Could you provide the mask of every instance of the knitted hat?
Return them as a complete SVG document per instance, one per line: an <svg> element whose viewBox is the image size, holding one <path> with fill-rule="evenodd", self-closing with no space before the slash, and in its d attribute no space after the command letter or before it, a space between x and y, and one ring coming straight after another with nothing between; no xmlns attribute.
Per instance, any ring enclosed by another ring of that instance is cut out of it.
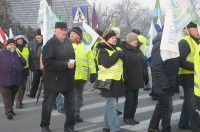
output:
<svg viewBox="0 0 200 132"><path fill-rule="evenodd" d="M39 35L42 36L40 28L39 30L38 28L35 34L35 35Z"/></svg>
<svg viewBox="0 0 200 132"><path fill-rule="evenodd" d="M12 43L16 44L15 43L15 41L12 37L12 39L8 39L6 45L6 46Z"/></svg>
<svg viewBox="0 0 200 132"><path fill-rule="evenodd" d="M116 33L111 29L105 32L104 33L102 37L103 37L105 41L108 41L111 37L116 36Z"/></svg>
<svg viewBox="0 0 200 132"><path fill-rule="evenodd" d="M78 34L81 38L82 40L83 36L82 31L80 27L74 27L70 30Z"/></svg>
<svg viewBox="0 0 200 132"><path fill-rule="evenodd" d="M190 28L197 28L197 25L195 23L191 22L187 25L188 30Z"/></svg>
<svg viewBox="0 0 200 132"><path fill-rule="evenodd" d="M140 30L135 28L136 29L132 29L132 32L138 34L136 35L140 35Z"/></svg>
<svg viewBox="0 0 200 132"><path fill-rule="evenodd" d="M137 39L137 34L135 33L129 33L126 37L126 41L127 43L131 43L133 40Z"/></svg>
<svg viewBox="0 0 200 132"><path fill-rule="evenodd" d="M27 43L29 43L28 39L25 37L25 35L20 32L16 33L16 34L14 38L15 41L18 41L16 40L21 38Z"/></svg>
<svg viewBox="0 0 200 132"><path fill-rule="evenodd" d="M56 22L55 24L55 28L66 28L67 30L67 24L64 22Z"/></svg>

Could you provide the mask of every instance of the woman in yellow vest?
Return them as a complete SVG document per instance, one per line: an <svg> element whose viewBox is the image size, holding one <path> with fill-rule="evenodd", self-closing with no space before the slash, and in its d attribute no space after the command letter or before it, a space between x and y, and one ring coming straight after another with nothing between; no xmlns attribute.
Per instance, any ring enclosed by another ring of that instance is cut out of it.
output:
<svg viewBox="0 0 200 132"><path fill-rule="evenodd" d="M98 80L105 80L110 79L112 80L111 89L109 90L101 90L101 94L103 98L104 96L106 100L106 105L104 119L104 126L103 131L105 132L109 131L114 132L120 131L118 120L117 107L118 101L117 101L119 97L121 97L125 95L123 73L123 62L125 58L125 56L119 47L116 46L117 40L115 32L113 30L109 30L105 32L104 32L103 36L102 36L108 44L108 45L104 43L100 43L98 46L99 49L97 55L97 61L99 70L98 73Z"/></svg>
<svg viewBox="0 0 200 132"><path fill-rule="evenodd" d="M23 108L23 104L22 102L26 88L26 85L27 79L29 75L29 70L30 68L32 72L33 70L33 58L30 51L28 44L29 42L27 38L21 33L17 33L17 34L14 38L16 41L16 51L22 55L26 60L27 62L23 69L23 79L22 83L19 88L19 90L16 95L15 99L16 103L16 108L21 109Z"/></svg>

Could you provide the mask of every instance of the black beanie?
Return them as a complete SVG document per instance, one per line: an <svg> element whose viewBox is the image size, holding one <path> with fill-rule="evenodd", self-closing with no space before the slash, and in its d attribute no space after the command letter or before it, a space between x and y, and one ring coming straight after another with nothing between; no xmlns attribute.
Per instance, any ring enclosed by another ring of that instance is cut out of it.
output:
<svg viewBox="0 0 200 132"><path fill-rule="evenodd" d="M190 28L197 28L197 25L195 23L191 22L187 25L188 30Z"/></svg>
<svg viewBox="0 0 200 132"><path fill-rule="evenodd" d="M107 33L104 34L103 37L105 41L108 41L111 37L116 36L116 33L112 30L108 30ZM110 33L110 31L111 31L111 32Z"/></svg>
<svg viewBox="0 0 200 132"><path fill-rule="evenodd" d="M8 39L6 45L6 46L12 43L14 43L14 45L16 41L13 39Z"/></svg>
<svg viewBox="0 0 200 132"><path fill-rule="evenodd" d="M140 35L140 30L135 28L131 30L133 31L131 32L138 34L136 35Z"/></svg>
<svg viewBox="0 0 200 132"><path fill-rule="evenodd" d="M39 30L38 28L35 34L35 35L39 35L42 36L40 28Z"/></svg>
<svg viewBox="0 0 200 132"><path fill-rule="evenodd" d="M80 27L74 27L70 30L78 34L81 38L82 40L83 36L82 31Z"/></svg>
<svg viewBox="0 0 200 132"><path fill-rule="evenodd" d="M66 28L67 30L67 24L64 22L56 22L55 24L55 28Z"/></svg>

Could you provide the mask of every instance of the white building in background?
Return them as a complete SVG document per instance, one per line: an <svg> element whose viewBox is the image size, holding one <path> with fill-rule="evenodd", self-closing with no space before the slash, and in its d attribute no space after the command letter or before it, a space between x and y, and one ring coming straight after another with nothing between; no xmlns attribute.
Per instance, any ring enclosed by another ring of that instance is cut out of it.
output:
<svg viewBox="0 0 200 132"><path fill-rule="evenodd" d="M30 26L34 28L37 28L37 22L38 12L39 10L40 0L10 0L12 6L13 12L13 14L16 20L18 20L22 25L26 26ZM68 27L71 28L73 20L72 19L72 8L73 6L84 5L88 5L88 9L89 23L91 23L92 9L92 8L88 2L87 0L52 0L52 9L57 16L59 18L62 13L64 14L64 18L67 23Z"/></svg>

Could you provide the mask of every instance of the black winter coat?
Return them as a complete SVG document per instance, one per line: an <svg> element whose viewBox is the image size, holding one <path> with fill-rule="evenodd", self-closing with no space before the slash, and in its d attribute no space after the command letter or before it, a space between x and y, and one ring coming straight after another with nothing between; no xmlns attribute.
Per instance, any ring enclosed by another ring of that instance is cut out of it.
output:
<svg viewBox="0 0 200 132"><path fill-rule="evenodd" d="M128 90L135 89L144 88L143 69L143 65L146 69L147 68L145 64L144 66L145 60L144 62L144 57L142 52L139 48L135 48L135 49L131 46L129 44L125 43L124 46L123 51L126 55L128 60L126 66L125 64L126 75L127 79L125 79L125 89Z"/></svg>
<svg viewBox="0 0 200 132"><path fill-rule="evenodd" d="M34 41L30 43L30 49L33 57L34 63L34 70L37 69L35 70L40 70L40 56L42 52L42 50L43 42L38 43L35 39Z"/></svg>
<svg viewBox="0 0 200 132"><path fill-rule="evenodd" d="M51 39L47 41L46 45L44 46L42 58L44 66L44 91L47 93L61 93L66 92L73 88L74 88L74 77L75 69L69 69L67 63L69 60L70 59L75 59L75 54L73 49L72 44L69 39L66 38L62 43L58 40L56 36L54 35Z"/></svg>
<svg viewBox="0 0 200 132"><path fill-rule="evenodd" d="M161 59L160 50L160 46L162 35L161 33L157 35L158 36L154 39L153 44L154 44L153 47L151 54L152 64L152 74L153 90L155 93L162 94L172 94L177 93L179 88L178 83L178 78L179 62L179 58L167 59L169 60L164 61Z"/></svg>
<svg viewBox="0 0 200 132"><path fill-rule="evenodd" d="M108 51L105 49L114 50L112 49L104 43L101 43L98 45L99 51L98 64L101 65L102 65L106 68L109 68L115 64L118 60L119 59L120 59L118 52L114 52L110 57ZM124 83L122 79L118 81L114 80L112 82L111 90L109 91L105 90L101 90L102 97L112 97L116 98L121 97L125 95ZM116 49L116 46L110 45L115 49Z"/></svg>

